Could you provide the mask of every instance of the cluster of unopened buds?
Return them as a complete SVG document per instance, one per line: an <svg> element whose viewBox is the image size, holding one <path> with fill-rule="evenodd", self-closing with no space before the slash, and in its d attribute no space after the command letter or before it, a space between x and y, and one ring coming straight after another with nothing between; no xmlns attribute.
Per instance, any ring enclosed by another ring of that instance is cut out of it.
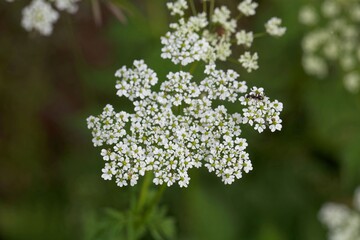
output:
<svg viewBox="0 0 360 240"><path fill-rule="evenodd" d="M313 28L302 40L303 55L303 65L304 69L308 74L313 75L319 78L324 78L332 73L330 71L335 65L343 81L344 85L347 90L352 93L357 93L360 89L360 6L359 0L324 0L319 8L313 5L306 5L300 10L299 17L299 21L305 25Z"/></svg>
<svg viewBox="0 0 360 240"><path fill-rule="evenodd" d="M183 17L188 9L188 3L183 0L167 3L172 15L180 15L178 22L170 25L171 31L160 39L163 45L161 57L183 66L201 60L206 64L201 78L195 77L183 67L177 72L170 72L161 83L159 91L153 91L152 87L158 83L157 74L145 64L143 60L136 60L130 68L124 66L115 72L117 95L126 97L134 103L134 113L116 112L112 105L107 105L99 116L90 116L87 120L88 128L92 130L94 146L102 146L101 154L105 162L102 177L107 180L115 179L118 186L136 185L141 175L153 174L153 184L170 186L177 182L180 187L187 187L190 179L188 171L193 168L206 167L209 172L213 172L226 184L232 183L253 169L252 164L246 151L248 143L241 135L242 131L241 127L246 124L251 126L260 133L268 128L273 132L282 129L280 114L283 107L281 102L269 99L262 88L253 87L249 89L245 81L239 81L239 74L232 70L219 70L215 65L216 60L225 60L231 55L232 35L236 36L236 43L250 48L253 38L253 34L244 30L236 31L236 20L232 19L229 9L224 6L215 9L208 15L206 11L187 18ZM270 35L280 36L285 32L285 28L279 26L281 20L273 17L265 26ZM240 59L243 66L249 71L257 69L257 54L245 53ZM254 15L257 3L246 0L239 4L240 14L247 16ZM241 113L230 113L225 106L220 104L223 100L244 106Z"/></svg>
<svg viewBox="0 0 360 240"><path fill-rule="evenodd" d="M326 203L321 209L319 214L319 218L322 223L329 229L328 240L353 240L360 239L360 187L358 187L354 194L353 203L353 210L347 206L342 204L332 203Z"/></svg>
<svg viewBox="0 0 360 240"><path fill-rule="evenodd" d="M81 0L32 0L29 5L25 7L22 11L22 19L21 23L22 27L28 31L35 31L41 34L46 36L51 35L53 30L53 26L59 18L59 11L65 11L73 15L78 9L77 3ZM6 0L9 2L13 2L15 0ZM53 9L52 2L55 7Z"/></svg>

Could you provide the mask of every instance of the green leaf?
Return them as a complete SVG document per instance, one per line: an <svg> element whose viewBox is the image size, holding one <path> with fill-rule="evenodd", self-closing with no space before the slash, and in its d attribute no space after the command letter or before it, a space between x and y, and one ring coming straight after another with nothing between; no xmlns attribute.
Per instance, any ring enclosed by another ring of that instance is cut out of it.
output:
<svg viewBox="0 0 360 240"><path fill-rule="evenodd" d="M166 216L167 212L166 208L162 207L164 208L158 208L153 211L149 217L147 221L147 225L151 234L151 236L155 239L161 240L162 239L174 239L175 237L176 230L175 226L175 222L173 218L169 217Z"/></svg>

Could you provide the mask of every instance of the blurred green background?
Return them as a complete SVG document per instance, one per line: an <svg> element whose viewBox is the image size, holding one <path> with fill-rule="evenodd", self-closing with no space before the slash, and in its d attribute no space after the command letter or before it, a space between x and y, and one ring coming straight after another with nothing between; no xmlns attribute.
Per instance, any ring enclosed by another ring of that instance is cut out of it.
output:
<svg viewBox="0 0 360 240"><path fill-rule="evenodd" d="M132 103L116 96L114 72L124 64L129 65L136 59L143 59L163 78L172 66L171 62L160 58L160 36L168 30L169 17L163 0L119 1L127 18L127 23L121 23L103 7L103 25L95 25L89 1L82 1L78 14L71 16L63 13L50 38L28 33L20 27L21 9L26 5L24 1L0 2L0 239L122 239L108 233L116 228L117 222L106 215L106 209L127 209L131 188L118 188L113 181L106 182L100 178L103 164L98 150L92 146L90 131L86 129L86 116L100 113L106 103L113 104L117 109L131 111ZM224 64L224 68L234 68L250 86L263 86L268 96L284 103L283 120L283 130L274 134L267 132L260 134L249 128L244 128L244 135L248 140L254 171L227 187L217 178L203 169L190 172L191 182L187 190L175 186L166 190L162 203L168 209L167 214L174 218L176 229L176 239L298 240L317 240L326 238L326 232L317 219L318 210L325 201L335 201L350 204L353 190L360 182L360 96L347 93L336 73L324 80L313 79L305 74L301 66L301 39L306 29L298 23L297 14L301 5L307 1L268 0L260 1L257 16L244 20L245 29L261 32L265 21L274 16L281 17L288 30L284 38L276 39L266 37L256 40L254 47L259 53L259 70L251 75L235 64ZM238 1L216 1L228 6L235 11Z"/></svg>

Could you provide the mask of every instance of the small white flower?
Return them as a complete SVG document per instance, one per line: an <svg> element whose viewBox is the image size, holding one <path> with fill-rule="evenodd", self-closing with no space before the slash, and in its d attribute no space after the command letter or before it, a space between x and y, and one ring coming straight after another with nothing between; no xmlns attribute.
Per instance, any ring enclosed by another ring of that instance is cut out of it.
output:
<svg viewBox="0 0 360 240"><path fill-rule="evenodd" d="M304 69L306 72L312 75L314 75L320 78L324 78L327 74L328 73L328 69L325 61L321 58L314 55L308 55L303 57L302 62Z"/></svg>
<svg viewBox="0 0 360 240"><path fill-rule="evenodd" d="M213 15L211 17L211 21L216 24L220 24L223 29L224 29L225 33L225 34L231 32L235 32L236 27L236 23L235 19L231 19L231 13L229 9L227 7L223 6L220 8L215 8Z"/></svg>
<svg viewBox="0 0 360 240"><path fill-rule="evenodd" d="M252 170L253 170L252 164L251 161L247 160L244 162L244 169L245 173L247 173L251 171Z"/></svg>
<svg viewBox="0 0 360 240"><path fill-rule="evenodd" d="M360 4L357 4L353 6L350 11L351 17L354 21L359 22L360 22Z"/></svg>
<svg viewBox="0 0 360 240"><path fill-rule="evenodd" d="M252 32L247 32L243 30L240 30L242 31L236 33L235 38L236 36L237 44L240 45L245 45L247 47L251 47L254 37Z"/></svg>
<svg viewBox="0 0 360 240"><path fill-rule="evenodd" d="M55 5L57 9L67 11L68 13L75 14L73 13L77 12L78 8L77 3L81 0L55 0Z"/></svg>
<svg viewBox="0 0 360 240"><path fill-rule="evenodd" d="M340 65L344 71L349 71L354 69L356 65L356 61L355 57L350 54L346 54L342 56L341 56L339 60L340 61Z"/></svg>
<svg viewBox="0 0 360 240"><path fill-rule="evenodd" d="M22 10L22 26L28 31L36 30L41 34L47 36L51 34L53 29L53 24L58 20L59 16L58 12L53 9L50 4L42 0L33 0L30 4Z"/></svg>
<svg viewBox="0 0 360 240"><path fill-rule="evenodd" d="M168 1L167 6L170 11L171 15L176 15L183 16L184 14L184 10L188 9L187 1L185 0L178 0L175 2L169 2Z"/></svg>
<svg viewBox="0 0 360 240"><path fill-rule="evenodd" d="M328 203L324 204L319 213L319 220L329 229L328 235L329 239L340 240L349 240L360 239L360 210L359 212L360 192L358 187L354 194L354 208L356 209L351 209L345 205L341 204L333 203Z"/></svg>
<svg viewBox="0 0 360 240"><path fill-rule="evenodd" d="M339 15L339 10L340 8L336 1L332 0L325 0L322 4L321 8L322 12L325 17L330 17L328 18L335 17L338 13Z"/></svg>
<svg viewBox="0 0 360 240"><path fill-rule="evenodd" d="M251 0L243 0L238 6L238 10L246 16L256 15L255 14L255 10L258 6L258 3L254 2Z"/></svg>
<svg viewBox="0 0 360 240"><path fill-rule="evenodd" d="M242 65L248 72L252 72L253 70L257 70L259 68L258 63L258 54L256 53L255 52L252 56L250 52L245 52L244 54L240 56L239 61Z"/></svg>
<svg viewBox="0 0 360 240"><path fill-rule="evenodd" d="M269 35L279 37L283 35L286 31L286 27L281 27L282 20L280 18L274 17L273 16L265 25L266 31Z"/></svg>
<svg viewBox="0 0 360 240"><path fill-rule="evenodd" d="M318 21L318 16L316 12L314 7L310 5L308 5L302 7L299 12L299 22L305 25L313 25L317 23Z"/></svg>
<svg viewBox="0 0 360 240"><path fill-rule="evenodd" d="M347 90L352 93L358 93L360 89L360 74L357 72L351 72L344 76L343 82L346 89Z"/></svg>
<svg viewBox="0 0 360 240"><path fill-rule="evenodd" d="M326 203L321 209L319 213L319 218L321 222L325 224L331 228L336 228L340 226L345 223L347 218L349 218L349 217L351 213L349 208L343 205L332 203Z"/></svg>

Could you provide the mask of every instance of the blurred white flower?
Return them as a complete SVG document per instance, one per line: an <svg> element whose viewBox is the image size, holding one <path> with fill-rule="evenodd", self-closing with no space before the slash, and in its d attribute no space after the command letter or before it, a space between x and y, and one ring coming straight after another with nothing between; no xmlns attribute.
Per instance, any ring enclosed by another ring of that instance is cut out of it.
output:
<svg viewBox="0 0 360 240"><path fill-rule="evenodd" d="M53 24L58 20L59 16L58 12L53 9L50 4L42 0L33 0L28 6L23 9L22 14L23 15L22 22L22 26L28 31L36 30L41 34L47 36L51 34L53 29Z"/></svg>
<svg viewBox="0 0 360 240"><path fill-rule="evenodd" d="M354 204L355 210L351 209L343 204L329 203L325 203L319 212L319 220L329 229L328 236L328 240L351 240L360 239L360 213L358 203L360 197L359 188L355 191L354 200Z"/></svg>
<svg viewBox="0 0 360 240"><path fill-rule="evenodd" d="M327 65L325 61L321 58L314 55L308 55L303 57L302 62L304 69L307 73L317 76L319 78L323 78L327 75L328 71Z"/></svg>
<svg viewBox="0 0 360 240"><path fill-rule="evenodd" d="M185 66L196 61L203 61L207 63L213 62L217 60L225 61L231 56L233 43L235 42L239 45L243 45L249 49L254 41L254 36L253 32L242 29L237 30L237 20L231 17L231 10L225 6L221 6L215 8L211 16L207 16L207 13L203 12L194 16L186 17L182 17L175 23L170 24L171 31L167 32L165 36L161 37L161 42L163 46L161 57L165 59L170 59L173 63ZM272 35L277 37L285 34L285 28L279 26L281 20L277 18L273 18L269 23L267 27ZM259 5L249 0L245 0L238 5L246 16L255 14L255 8ZM168 3L172 11L176 4L180 4L180 1ZM255 64L251 64L249 69L256 69ZM185 7L185 2L180 5Z"/></svg>
<svg viewBox="0 0 360 240"><path fill-rule="evenodd" d="M320 9L316 9L314 5L305 5L299 13L299 21L306 25L310 25L314 28L306 34L302 41L303 55L303 66L305 71L309 74L322 78L326 77L328 73L328 69L336 67L338 74L343 81L345 89L352 93L358 93L360 73L360 31L359 27L360 15L360 2L352 0L348 1L328 0L324 0L321 5ZM315 20L315 16L320 19L313 21L311 19Z"/></svg>
<svg viewBox="0 0 360 240"><path fill-rule="evenodd" d="M170 11L171 15L176 15L183 16L184 14L184 10L188 9L187 1L185 0L178 0L175 2L169 2L168 1L167 6Z"/></svg>
<svg viewBox="0 0 360 240"><path fill-rule="evenodd" d="M256 15L255 14L255 10L258 6L258 3L254 2L251 0L243 0L238 6L238 10L246 16Z"/></svg>
<svg viewBox="0 0 360 240"><path fill-rule="evenodd" d="M52 2L59 11L66 11L71 14L75 13L78 9L77 3L81 0L53 0L49 1L45 0L32 0L32 2L22 10L22 19L21 23L22 27L28 31L36 31L45 36L51 35L53 30L53 26L59 18L59 13L51 6ZM6 0L9 1L14 1L12 0Z"/></svg>
<svg viewBox="0 0 360 240"><path fill-rule="evenodd" d="M347 90L352 93L358 93L360 89L360 77L358 73L359 72L351 72L344 76L343 82L344 80L344 85Z"/></svg>
<svg viewBox="0 0 360 240"><path fill-rule="evenodd" d="M324 0L321 7L322 14L326 17L327 17L331 18L336 16L339 12L340 7L337 2L336 0Z"/></svg>
<svg viewBox="0 0 360 240"><path fill-rule="evenodd" d="M318 19L318 17L316 11L314 7L310 5L306 5L308 6L303 6L300 10L299 15L299 19L300 23L304 24L305 25L313 25L317 23Z"/></svg>
<svg viewBox="0 0 360 240"><path fill-rule="evenodd" d="M327 203L322 206L322 207L319 213L319 218L322 223L326 225L330 228L338 228L342 226L347 220L351 215L351 210L346 206L341 204L331 203Z"/></svg>
<svg viewBox="0 0 360 240"><path fill-rule="evenodd" d="M66 12L73 14L78 11L78 7L77 3L81 0L55 0L55 5L58 10L68 11Z"/></svg>
<svg viewBox="0 0 360 240"><path fill-rule="evenodd" d="M276 17L273 17L265 24L266 32L272 36L276 36L279 37L285 34L286 30L286 27L281 27L282 20Z"/></svg>

